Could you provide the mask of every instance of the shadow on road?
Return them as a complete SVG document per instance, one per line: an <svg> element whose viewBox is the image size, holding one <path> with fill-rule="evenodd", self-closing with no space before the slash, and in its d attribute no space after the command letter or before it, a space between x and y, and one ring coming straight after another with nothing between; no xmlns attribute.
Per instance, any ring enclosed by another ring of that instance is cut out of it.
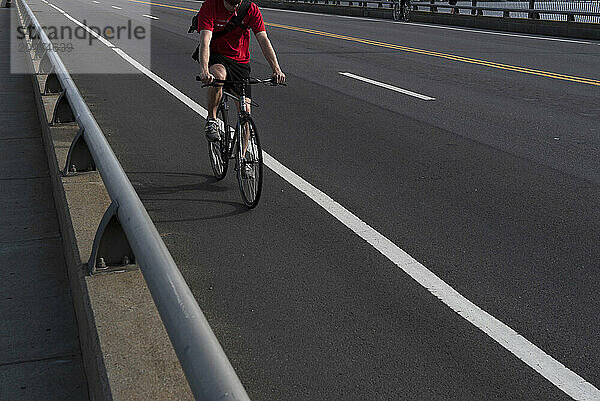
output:
<svg viewBox="0 0 600 401"><path fill-rule="evenodd" d="M154 223L165 223L198 221L215 219L234 216L250 210L241 202L236 202L195 196L205 192L218 193L225 193L233 190L237 192L237 183L224 180L218 180L211 175L192 173L168 172L128 172L131 182L142 201L146 206L148 212L152 214ZM190 211L199 212L207 212L215 209L207 207L200 209L195 205L184 205L191 203L197 203L232 206L234 210L225 213L179 218L174 216ZM168 214L176 218L165 218ZM163 195L159 198L154 196ZM176 195L172 197L163 196Z"/></svg>

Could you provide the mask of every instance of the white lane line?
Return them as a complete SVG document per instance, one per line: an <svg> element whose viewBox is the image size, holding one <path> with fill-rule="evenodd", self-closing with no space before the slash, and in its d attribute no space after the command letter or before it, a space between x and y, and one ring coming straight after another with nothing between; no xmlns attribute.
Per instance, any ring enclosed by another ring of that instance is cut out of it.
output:
<svg viewBox="0 0 600 401"><path fill-rule="evenodd" d="M117 6L112 5L111 7L114 9L121 10L122 10L122 8Z"/></svg>
<svg viewBox="0 0 600 401"><path fill-rule="evenodd" d="M538 40L553 41L580 44L595 45L600 46L600 43L570 39L566 39L547 37L534 36L523 34L517 34L473 29L452 27L448 26L441 26L433 24L429 24L421 23L396 21L379 19L365 17L345 16L338 16L339 18L360 20L374 22L383 22L391 24L399 24L429 28L438 29L459 31L491 35L512 37ZM331 18L332 14L327 14L301 11L277 9L265 7L261 7L261 10L265 9L271 11L276 11L288 13L293 13L320 16Z"/></svg>
<svg viewBox="0 0 600 401"><path fill-rule="evenodd" d="M114 45L103 37L98 33L69 15L70 14L64 13L65 17L73 22L77 25L81 27L109 48L114 48Z"/></svg>
<svg viewBox="0 0 600 401"><path fill-rule="evenodd" d="M263 151L264 162L268 167L310 198L347 227L367 242L455 312L478 328L545 378L568 395L577 400L600 400L599 390L509 327L467 299L387 238L371 227L330 197L303 179Z"/></svg>
<svg viewBox="0 0 600 401"><path fill-rule="evenodd" d="M482 34L487 34L499 36L503 36L521 38L538 40L551 41L581 44L596 45L600 45L600 43L597 43L586 41L546 37L541 37L522 34L517 34L497 32L489 32L480 30L464 28L449 27L445 27L427 24L412 22L408 24L423 27L450 30L468 32ZM394 22L397 23L403 23L401 22Z"/></svg>
<svg viewBox="0 0 600 401"><path fill-rule="evenodd" d="M142 16L153 19L157 20L160 18L150 15L145 14Z"/></svg>
<svg viewBox="0 0 600 401"><path fill-rule="evenodd" d="M52 4L48 3L48 5L58 11L63 14L66 13L63 10L56 6Z"/></svg>
<svg viewBox="0 0 600 401"><path fill-rule="evenodd" d="M44 0L42 0L43 3L48 4L48 1Z"/></svg>
<svg viewBox="0 0 600 401"><path fill-rule="evenodd" d="M462 317L474 325L549 381L558 388L576 400L600 400L600 390L566 367L509 327L471 302L391 241L354 215L340 204L287 168L263 150L264 164L307 196L376 249L436 297ZM170 84L118 48L112 48L117 54L181 101L196 113L205 118L208 114L206 110Z"/></svg>
<svg viewBox="0 0 600 401"><path fill-rule="evenodd" d="M339 72L339 74L368 83L388 89L404 94L418 98L423 100L430 101L435 100L435 98L424 95L404 89L400 88L384 83L380 82L367 78L363 77L347 72Z"/></svg>
<svg viewBox="0 0 600 401"><path fill-rule="evenodd" d="M357 19L365 21L374 22L384 22L388 23L391 22L384 19L367 18L348 16L340 15L336 15L336 17L344 19L351 19L355 20Z"/></svg>
<svg viewBox="0 0 600 401"><path fill-rule="evenodd" d="M101 4L99 3L101 2L97 1L94 0L93 3L97 4Z"/></svg>

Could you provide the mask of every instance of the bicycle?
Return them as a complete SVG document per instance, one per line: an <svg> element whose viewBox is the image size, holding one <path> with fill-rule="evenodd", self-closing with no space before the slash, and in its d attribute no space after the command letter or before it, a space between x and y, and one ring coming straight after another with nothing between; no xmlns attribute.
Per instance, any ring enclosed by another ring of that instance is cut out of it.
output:
<svg viewBox="0 0 600 401"><path fill-rule="evenodd" d="M262 189L263 164L262 151L256 126L250 114L245 107L239 107L237 122L235 129L228 123L227 115L229 109L227 99L231 98L239 102L239 106L247 104L246 90L249 85L258 84L279 85L271 79L248 78L240 81L214 79L212 84L205 84L201 87L213 86L219 87L225 84L238 85L241 93L237 96L226 91L222 91L223 95L217 109L217 113L219 128L220 140L208 143L209 156L214 175L219 181L226 176L230 159L236 158L236 174L243 202L249 208L254 208L258 203ZM252 101L251 105L258 107L259 105ZM195 80L201 81L198 75Z"/></svg>
<svg viewBox="0 0 600 401"><path fill-rule="evenodd" d="M393 20L398 21L401 19L406 22L409 22L411 18L411 12L413 8L412 4L412 0L399 0L394 3L393 8Z"/></svg>

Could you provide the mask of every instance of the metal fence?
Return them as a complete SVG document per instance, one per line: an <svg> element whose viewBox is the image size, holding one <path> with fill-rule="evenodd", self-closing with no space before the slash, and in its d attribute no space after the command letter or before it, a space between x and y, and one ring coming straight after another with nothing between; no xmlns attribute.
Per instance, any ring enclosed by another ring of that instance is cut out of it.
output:
<svg viewBox="0 0 600 401"><path fill-rule="evenodd" d="M491 1L481 0L459 1L455 6L451 6L447 0L434 0L422 1L412 0L414 11L426 11L449 14L455 8L457 14L467 14L511 18L524 18L559 21L570 21L586 23L600 23L600 0L574 1L537 1L533 0L513 1ZM280 0L280 3L304 3L323 4L341 6L356 6L370 9L377 8L393 8L395 4L405 0L359 1L323 0Z"/></svg>
<svg viewBox="0 0 600 401"><path fill-rule="evenodd" d="M529 18L530 1L487 1L477 0L476 2L470 1L459 1L457 5L460 14L471 14L471 9L462 8L476 5L482 8L480 15L488 16L501 17L505 16L504 10L486 10L485 8L512 10L524 10L522 11L509 11L509 18ZM595 13L600 14L600 1L535 1L532 8L538 10L573 12ZM600 23L600 16L586 15L579 15L575 14L573 17L573 22L594 23ZM562 21L567 21L568 14L539 13L539 19L545 20ZM452 8L439 7L448 1L434 1L438 8L437 12L446 13L451 13ZM418 8L423 10L423 7Z"/></svg>

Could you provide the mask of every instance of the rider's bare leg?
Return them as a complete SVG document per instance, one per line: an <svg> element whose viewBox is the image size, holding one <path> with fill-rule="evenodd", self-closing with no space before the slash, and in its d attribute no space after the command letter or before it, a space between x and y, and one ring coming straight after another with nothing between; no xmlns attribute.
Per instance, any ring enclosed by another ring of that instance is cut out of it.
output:
<svg viewBox="0 0 600 401"><path fill-rule="evenodd" d="M212 86L208 88L208 97L207 101L208 107L208 117L212 119L216 119L217 111L218 106L222 96L222 87L214 87ZM225 80L227 75L225 67L221 64L213 64L209 69L210 72L216 79Z"/></svg>

